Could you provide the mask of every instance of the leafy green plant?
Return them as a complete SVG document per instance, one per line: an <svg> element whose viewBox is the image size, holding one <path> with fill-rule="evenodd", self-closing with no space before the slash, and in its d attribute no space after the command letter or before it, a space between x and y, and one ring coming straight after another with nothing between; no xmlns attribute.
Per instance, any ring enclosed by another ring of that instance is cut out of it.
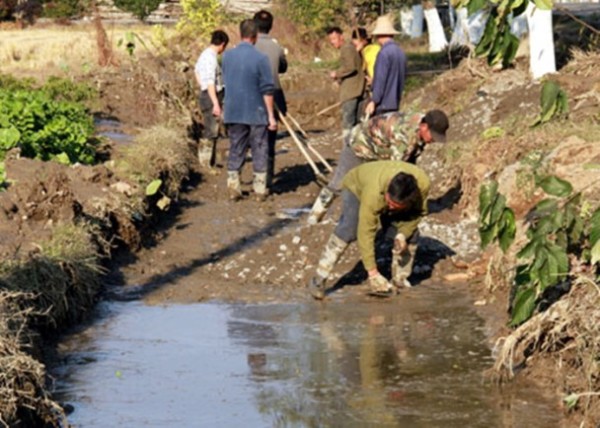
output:
<svg viewBox="0 0 600 428"><path fill-rule="evenodd" d="M79 83L67 78L63 78L55 76L51 76L40 89L42 91L46 93L51 99L59 101L67 101L76 103L93 100L98 97L98 90L87 83L83 82Z"/></svg>
<svg viewBox="0 0 600 428"><path fill-rule="evenodd" d="M493 240L498 240L501 249L505 253L514 240L516 231L515 215L513 211L506 206L506 198L502 195L498 193L498 184L495 180L490 182L480 187L479 202L479 231L482 248L486 248Z"/></svg>
<svg viewBox="0 0 600 428"><path fill-rule="evenodd" d="M581 193L574 193L570 183L555 176L537 177L537 184L548 196L537 203L528 215L526 236L528 240L515 256L520 262L516 267L510 325L517 326L532 316L539 302L539 298L546 289L559 284L568 278L570 267L570 257L577 257L595 266L600 260L600 207L589 216L582 202ZM483 248L496 239L505 252L512 242L506 235L515 231L514 217L503 217L502 211L506 209L505 198L497 192L497 182L492 182L481 187L480 194L480 234Z"/></svg>
<svg viewBox="0 0 600 428"><path fill-rule="evenodd" d="M511 17L515 18L524 13L529 2L533 2L538 9L545 10L551 10L553 5L553 0L496 0L489 2L486 0L458 0L455 7L466 7L470 15L482 10L488 12L488 20L482 37L476 47L475 54L486 57L489 65L502 64L503 67L507 67L514 60L519 44L519 39L510 32L510 23Z"/></svg>
<svg viewBox="0 0 600 428"><path fill-rule="evenodd" d="M562 118L567 116L569 111L568 102L568 98L566 94L559 84L553 81L545 81L542 86L540 102L541 111L532 126L536 126L547 122L554 118Z"/></svg>
<svg viewBox="0 0 600 428"><path fill-rule="evenodd" d="M125 33L125 37L118 40L117 45L119 47L124 46L128 53L130 57L134 57L136 48L136 42L139 42L144 48L148 49L143 39L138 34L134 32L129 31Z"/></svg>
<svg viewBox="0 0 600 428"><path fill-rule="evenodd" d="M0 160L4 158L5 152L18 145L22 156L44 160L56 159L62 162L67 160L71 163L78 162L91 165L95 159L95 149L92 138L94 130L93 120L81 105L70 102L53 100L47 93L39 90L30 91L22 90L12 91L0 90Z"/></svg>

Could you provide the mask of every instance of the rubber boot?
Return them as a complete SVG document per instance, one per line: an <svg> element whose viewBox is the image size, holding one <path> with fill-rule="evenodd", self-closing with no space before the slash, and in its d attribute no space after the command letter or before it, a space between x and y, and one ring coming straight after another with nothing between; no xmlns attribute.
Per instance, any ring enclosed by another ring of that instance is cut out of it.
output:
<svg viewBox="0 0 600 428"><path fill-rule="evenodd" d="M335 265L349 244L339 238L334 234L332 234L329 239L319 260L317 269L316 270L316 276L312 278L309 284L309 289L312 296L316 299L320 300L325 297L325 283Z"/></svg>
<svg viewBox="0 0 600 428"><path fill-rule="evenodd" d="M258 200L260 202L265 201L268 195L267 182L267 172L263 173L254 173L253 178L253 188L257 202Z"/></svg>
<svg viewBox="0 0 600 428"><path fill-rule="evenodd" d="M323 187L321 190L314 203L307 219L307 223L310 225L314 225L318 223L323 217L332 203L335 195L328 187Z"/></svg>
<svg viewBox="0 0 600 428"><path fill-rule="evenodd" d="M392 264L391 266L392 282L396 288L405 287L410 287L412 286L408 279L412 271L414 259L414 255L417 245L408 243L409 244L405 251L400 253L392 249Z"/></svg>
<svg viewBox="0 0 600 428"><path fill-rule="evenodd" d="M213 168L215 141L208 139L204 139L200 139L198 147L198 155L199 163L202 168L206 170L213 176L217 171Z"/></svg>
<svg viewBox="0 0 600 428"><path fill-rule="evenodd" d="M241 185L239 173L238 171L228 171L227 186L230 200L235 201L240 200L242 197Z"/></svg>

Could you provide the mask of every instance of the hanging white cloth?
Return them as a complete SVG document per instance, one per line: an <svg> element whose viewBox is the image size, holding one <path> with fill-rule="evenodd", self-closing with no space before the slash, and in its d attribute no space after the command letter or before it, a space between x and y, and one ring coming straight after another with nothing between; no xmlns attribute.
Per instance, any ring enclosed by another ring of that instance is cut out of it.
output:
<svg viewBox="0 0 600 428"><path fill-rule="evenodd" d="M422 36L423 32L423 23L424 17L423 8L421 4L417 5L412 5L412 13L413 17L411 29L411 38L418 38Z"/></svg>
<svg viewBox="0 0 600 428"><path fill-rule="evenodd" d="M429 52L439 52L445 49L448 43L446 38L439 14L437 8L433 7L428 9L424 10L424 15L427 22L428 33L429 39Z"/></svg>

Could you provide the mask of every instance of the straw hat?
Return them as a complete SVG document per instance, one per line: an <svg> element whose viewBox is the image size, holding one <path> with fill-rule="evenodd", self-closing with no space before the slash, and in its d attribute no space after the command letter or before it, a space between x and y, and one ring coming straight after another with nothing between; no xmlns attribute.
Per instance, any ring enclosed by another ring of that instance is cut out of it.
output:
<svg viewBox="0 0 600 428"><path fill-rule="evenodd" d="M391 19L389 15L383 15L385 16L378 17L376 21L375 27L372 32L372 36L383 35L395 35L400 34L394 27Z"/></svg>

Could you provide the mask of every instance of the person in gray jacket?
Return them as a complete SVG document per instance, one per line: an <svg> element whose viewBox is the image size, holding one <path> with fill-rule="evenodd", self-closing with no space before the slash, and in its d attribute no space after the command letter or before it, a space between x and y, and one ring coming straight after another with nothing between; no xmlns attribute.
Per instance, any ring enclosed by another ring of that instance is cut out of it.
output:
<svg viewBox="0 0 600 428"><path fill-rule="evenodd" d="M265 10L261 10L255 13L253 19L257 26L258 30L258 36L255 47L258 51L268 56L275 87L273 94L273 98L276 109L276 120L279 114L286 115L287 111L286 101L280 80L279 75L286 72L288 65L284 49L277 43L277 41L268 35L272 28L273 22L273 15L269 12ZM271 186L274 174L275 158L275 147L277 130L269 130L268 135L268 155L267 182L269 187Z"/></svg>

